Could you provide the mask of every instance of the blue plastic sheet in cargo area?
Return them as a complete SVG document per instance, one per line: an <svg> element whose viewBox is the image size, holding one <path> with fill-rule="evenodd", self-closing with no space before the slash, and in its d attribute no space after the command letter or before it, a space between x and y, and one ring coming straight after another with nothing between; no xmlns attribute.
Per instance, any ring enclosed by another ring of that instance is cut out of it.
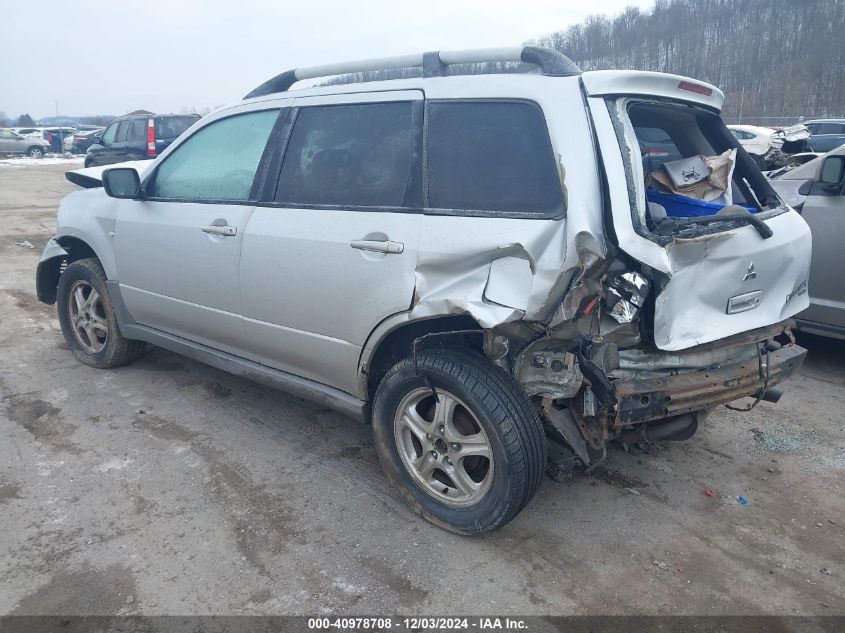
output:
<svg viewBox="0 0 845 633"><path fill-rule="evenodd" d="M656 203L664 207L668 216L673 217L693 217L714 215L726 206L722 203L708 202L676 194L661 192L655 189L650 188L646 190L648 201ZM755 208L745 205L738 205L753 213L758 212Z"/></svg>

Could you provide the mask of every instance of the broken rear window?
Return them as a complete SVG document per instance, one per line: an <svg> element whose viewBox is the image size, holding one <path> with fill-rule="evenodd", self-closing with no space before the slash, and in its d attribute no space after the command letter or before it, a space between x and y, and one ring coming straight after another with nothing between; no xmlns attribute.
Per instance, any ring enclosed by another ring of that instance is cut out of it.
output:
<svg viewBox="0 0 845 633"><path fill-rule="evenodd" d="M676 217L705 216L714 214L726 206L735 204L755 213L767 205L774 195L757 169L743 154L734 136L715 113L681 104L646 102L635 102L628 107L627 112L638 142L649 207L649 220L653 222L664 214ZM691 178L689 184L679 181L679 177L695 176L701 171L705 179ZM662 208L655 211L655 203Z"/></svg>

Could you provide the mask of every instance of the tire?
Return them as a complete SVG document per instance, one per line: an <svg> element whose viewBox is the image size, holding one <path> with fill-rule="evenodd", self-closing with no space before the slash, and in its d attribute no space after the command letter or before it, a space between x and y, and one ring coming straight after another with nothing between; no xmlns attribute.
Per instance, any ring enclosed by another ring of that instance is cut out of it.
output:
<svg viewBox="0 0 845 633"><path fill-rule="evenodd" d="M526 396L511 377L479 354L459 349L437 349L418 352L416 364L411 356L398 363L385 376L377 388L373 408L373 418L375 445L382 467L403 498L417 514L441 528L461 535L475 535L493 531L509 522L527 505L539 487L546 465L546 439L539 417ZM431 392L432 386L439 396L436 402Z"/></svg>
<svg viewBox="0 0 845 633"><path fill-rule="evenodd" d="M79 361L91 367L103 369L121 366L134 360L143 350L144 342L129 340L123 337L119 330L116 317L106 284L106 275L97 259L90 258L75 261L69 265L61 275L57 290L57 310L61 329L68 347ZM95 299L91 303L91 297L95 294Z"/></svg>
<svg viewBox="0 0 845 633"><path fill-rule="evenodd" d="M35 158L43 158L45 155L44 148L37 146L33 146L28 148L26 153L28 157Z"/></svg>

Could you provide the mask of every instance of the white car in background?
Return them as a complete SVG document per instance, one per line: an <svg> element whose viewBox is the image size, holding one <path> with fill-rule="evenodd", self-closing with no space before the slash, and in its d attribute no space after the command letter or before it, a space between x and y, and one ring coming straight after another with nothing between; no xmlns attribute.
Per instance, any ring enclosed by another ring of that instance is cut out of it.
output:
<svg viewBox="0 0 845 633"><path fill-rule="evenodd" d="M37 137L41 139L44 128L38 127L16 127L11 129L19 135L25 137Z"/></svg>
<svg viewBox="0 0 845 633"><path fill-rule="evenodd" d="M747 152L753 156L758 157L763 157L771 148L781 149L783 145L783 138L772 128L744 125L727 125L728 128Z"/></svg>
<svg viewBox="0 0 845 633"><path fill-rule="evenodd" d="M745 125L727 125L728 128L742 146L752 157L761 169L775 169L784 165L788 155L803 151L810 133L806 126L800 123L789 127L773 128Z"/></svg>

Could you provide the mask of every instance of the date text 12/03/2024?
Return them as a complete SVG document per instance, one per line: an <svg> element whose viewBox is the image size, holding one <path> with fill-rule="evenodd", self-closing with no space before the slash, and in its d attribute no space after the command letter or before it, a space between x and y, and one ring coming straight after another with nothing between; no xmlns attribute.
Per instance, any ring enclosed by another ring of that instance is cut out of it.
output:
<svg viewBox="0 0 845 633"><path fill-rule="evenodd" d="M312 630L384 630L388 629L431 630L527 630L527 623L520 618L498 617L487 617L481 616L476 618L458 617L405 617L399 618L383 617L376 617L308 618L308 628Z"/></svg>

